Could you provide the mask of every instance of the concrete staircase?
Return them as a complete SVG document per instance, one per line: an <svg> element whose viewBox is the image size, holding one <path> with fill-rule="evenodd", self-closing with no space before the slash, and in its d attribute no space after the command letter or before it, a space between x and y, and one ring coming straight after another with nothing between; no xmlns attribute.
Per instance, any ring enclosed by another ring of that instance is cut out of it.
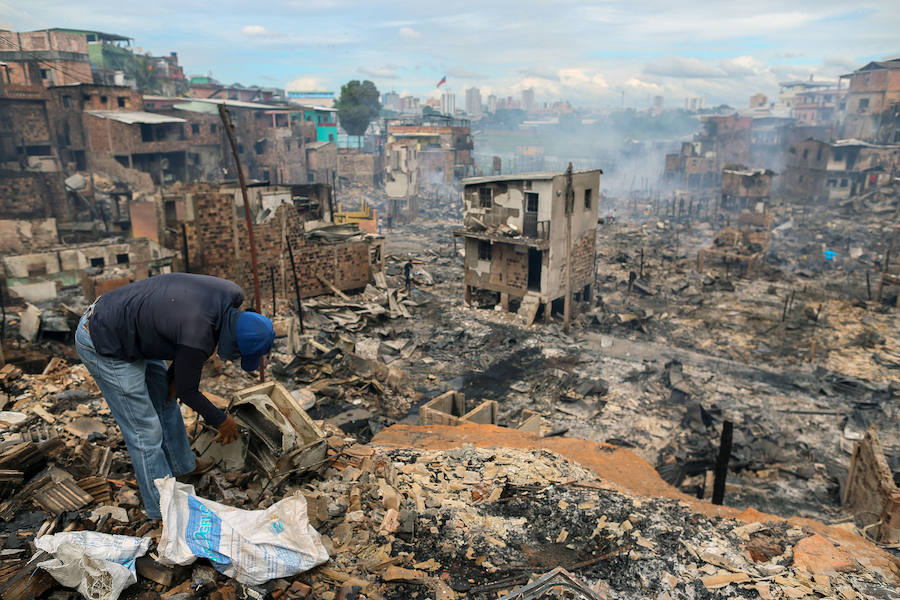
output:
<svg viewBox="0 0 900 600"><path fill-rule="evenodd" d="M541 304L539 292L528 291L523 298L519 307L517 314L521 316L525 319L527 325L531 325L534 321Z"/></svg>

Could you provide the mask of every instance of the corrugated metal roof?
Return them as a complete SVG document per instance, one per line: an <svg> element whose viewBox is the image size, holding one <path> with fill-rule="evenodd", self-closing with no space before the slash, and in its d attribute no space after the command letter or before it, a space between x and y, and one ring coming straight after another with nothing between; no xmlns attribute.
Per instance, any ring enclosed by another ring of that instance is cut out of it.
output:
<svg viewBox="0 0 900 600"><path fill-rule="evenodd" d="M231 99L209 98L202 98L190 97L183 100L190 102L198 102L216 104L224 104L229 107L263 109L275 109L282 108L281 106L251 102L242 101Z"/></svg>
<svg viewBox="0 0 900 600"><path fill-rule="evenodd" d="M128 124L154 124L177 123L185 123L186 119L141 111L97 110L86 110L85 112L96 117L113 120Z"/></svg>

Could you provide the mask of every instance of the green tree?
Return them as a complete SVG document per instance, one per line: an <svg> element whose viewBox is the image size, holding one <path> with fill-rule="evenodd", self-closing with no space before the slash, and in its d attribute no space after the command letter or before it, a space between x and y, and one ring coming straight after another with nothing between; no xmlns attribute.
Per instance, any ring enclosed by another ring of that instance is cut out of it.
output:
<svg viewBox="0 0 900 600"><path fill-rule="evenodd" d="M338 111L338 119L343 129L350 135L359 136L363 135L371 121L379 115L381 108L379 100L380 95L374 83L368 80L363 81L353 80L341 86L341 93L336 102L336 107Z"/></svg>

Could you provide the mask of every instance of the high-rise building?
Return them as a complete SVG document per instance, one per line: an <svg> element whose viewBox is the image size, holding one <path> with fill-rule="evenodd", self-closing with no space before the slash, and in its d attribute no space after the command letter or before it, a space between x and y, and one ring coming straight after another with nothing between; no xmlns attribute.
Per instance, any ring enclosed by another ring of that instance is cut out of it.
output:
<svg viewBox="0 0 900 600"><path fill-rule="evenodd" d="M411 96L405 96L400 99L400 112L405 115L420 115L422 111L419 98Z"/></svg>
<svg viewBox="0 0 900 600"><path fill-rule="evenodd" d="M653 97L653 108L654 112L662 112L664 105L664 97L659 95Z"/></svg>
<svg viewBox="0 0 900 600"><path fill-rule="evenodd" d="M690 97L685 99L685 110L695 111L703 109L704 103L704 98L700 97Z"/></svg>
<svg viewBox="0 0 900 600"><path fill-rule="evenodd" d="M535 108L535 92L533 88L529 88L524 90L523 90L521 94L522 98L522 103L521 107L528 113L532 113Z"/></svg>
<svg viewBox="0 0 900 600"><path fill-rule="evenodd" d="M455 93L451 91L444 91L441 97L441 113L450 116L454 116L456 108L455 107Z"/></svg>
<svg viewBox="0 0 900 600"><path fill-rule="evenodd" d="M390 110L399 112L401 109L400 100L400 96L394 91L383 94L382 99L382 103L385 108Z"/></svg>
<svg viewBox="0 0 900 600"><path fill-rule="evenodd" d="M497 112L497 97L493 94L488 96L487 101L487 111L492 114Z"/></svg>
<svg viewBox="0 0 900 600"><path fill-rule="evenodd" d="M482 103L480 91L478 88L468 88L466 92L465 108L466 112L469 116L477 116L482 114Z"/></svg>

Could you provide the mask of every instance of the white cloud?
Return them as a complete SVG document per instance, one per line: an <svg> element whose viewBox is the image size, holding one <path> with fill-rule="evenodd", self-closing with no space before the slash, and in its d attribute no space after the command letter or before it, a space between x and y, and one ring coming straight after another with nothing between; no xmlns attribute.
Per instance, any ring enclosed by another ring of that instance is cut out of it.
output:
<svg viewBox="0 0 900 600"><path fill-rule="evenodd" d="M410 27L401 27L399 30L399 35L404 38L409 39L417 39L421 38L422 34L418 31Z"/></svg>
<svg viewBox="0 0 900 600"><path fill-rule="evenodd" d="M380 79L397 79L398 77L395 69L390 67L360 67L358 70L361 74Z"/></svg>
<svg viewBox="0 0 900 600"><path fill-rule="evenodd" d="M645 74L667 77L686 78L712 78L723 77L727 75L724 69L697 58L668 55L652 61L645 66L643 70Z"/></svg>
<svg viewBox="0 0 900 600"><path fill-rule="evenodd" d="M644 81L636 77L633 77L624 82L624 85L637 91L651 93L658 93L665 89L661 85L651 82Z"/></svg>
<svg viewBox="0 0 900 600"><path fill-rule="evenodd" d="M241 33L252 36L263 36L271 34L264 26L258 25L246 25L241 29Z"/></svg>
<svg viewBox="0 0 900 600"><path fill-rule="evenodd" d="M597 94L603 93L609 88L608 84L603 76L595 70L583 68L565 68L559 70L558 75L561 83L565 88L569 88L579 92Z"/></svg>
<svg viewBox="0 0 900 600"><path fill-rule="evenodd" d="M285 84L285 89L292 91L308 91L331 90L331 83L320 78L312 76L302 76L292 80Z"/></svg>

